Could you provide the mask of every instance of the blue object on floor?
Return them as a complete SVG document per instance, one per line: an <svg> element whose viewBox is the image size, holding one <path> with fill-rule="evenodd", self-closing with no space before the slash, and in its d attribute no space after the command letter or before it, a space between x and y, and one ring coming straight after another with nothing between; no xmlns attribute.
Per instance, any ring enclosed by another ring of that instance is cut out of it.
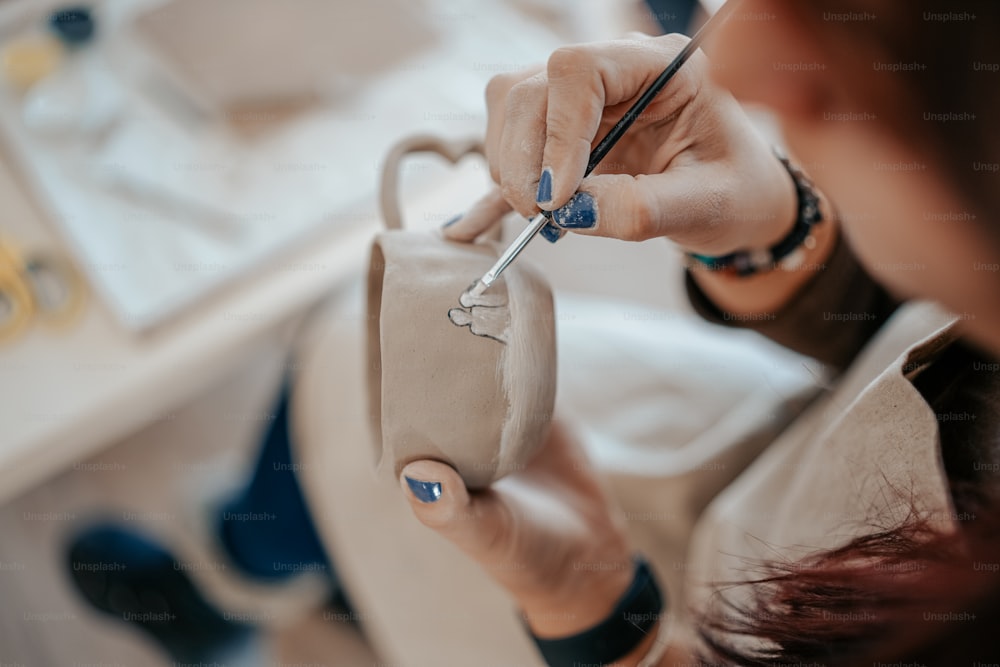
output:
<svg viewBox="0 0 1000 667"><path fill-rule="evenodd" d="M72 580L85 599L99 611L135 626L155 639L177 664L209 664L220 656L232 653L240 644L251 641L255 633L251 626L227 620L202 597L174 558L154 542L132 531L108 524L94 526L77 535L69 546L67 563Z"/></svg>
<svg viewBox="0 0 1000 667"><path fill-rule="evenodd" d="M68 46L76 46L87 43L93 38L95 30L95 22L90 7L83 5L64 7L57 10L50 16L49 23L56 35Z"/></svg>
<svg viewBox="0 0 1000 667"><path fill-rule="evenodd" d="M283 580L305 571L324 572L335 584L335 576L312 522L298 479L299 465L293 462L290 438L289 393L286 389L281 393L250 480L243 491L224 505L219 517L219 533L223 544L235 564L249 576L267 580Z"/></svg>

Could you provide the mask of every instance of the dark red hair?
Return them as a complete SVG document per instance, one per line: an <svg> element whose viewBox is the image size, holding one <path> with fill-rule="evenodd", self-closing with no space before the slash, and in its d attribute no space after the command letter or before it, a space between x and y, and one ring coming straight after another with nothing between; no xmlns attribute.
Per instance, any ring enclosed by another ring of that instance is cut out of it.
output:
<svg viewBox="0 0 1000 667"><path fill-rule="evenodd" d="M729 600L726 586L721 586L714 610L701 616L700 634L707 649L703 657L705 664L747 667L786 665L870 665L874 662L898 662L905 657L920 664L953 667L1000 658L1000 626L997 622L1000 605L1000 541L1000 522L993 515L956 535L941 535L931 530L924 521L914 520L898 528L860 537L842 547L795 562L760 564L761 577L739 586L752 586L750 602L742 605ZM744 637L752 637L764 647L747 649Z"/></svg>

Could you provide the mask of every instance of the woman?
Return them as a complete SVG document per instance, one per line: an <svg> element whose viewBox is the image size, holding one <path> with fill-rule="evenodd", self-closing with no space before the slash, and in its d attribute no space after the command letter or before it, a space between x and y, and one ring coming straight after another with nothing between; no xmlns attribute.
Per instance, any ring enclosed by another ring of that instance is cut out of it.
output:
<svg viewBox="0 0 1000 667"><path fill-rule="evenodd" d="M712 322L750 327L841 370L837 384L726 489L702 515L685 561L685 598L658 603L655 584L633 560L635 551L572 430L557 423L543 452L525 469L471 495L451 468L434 461L412 462L398 480L408 504L361 478L371 462L355 443L366 440L363 402L349 378L364 376L354 320L334 317L314 344L305 343L290 412L296 442L278 446L281 462L296 452L318 536L285 555L291 540L269 534L265 550L233 529L231 543L267 557L242 569L333 562L373 643L400 664L422 664L407 649L479 633L477 648L500 664L527 664L535 656L513 650L524 634L506 605L511 598L551 664L685 665L702 660L723 664L864 664L905 659L925 664L968 664L994 656L997 583L995 513L1000 436L1000 307L1000 236L994 223L1000 209L992 119L1000 107L995 79L997 7L985 3L958 14L899 0L852 6L772 0L746 0L707 48L713 59L694 56L604 163L615 168L582 180L588 150L685 42L677 35L561 49L541 69L496 78L488 88L488 159L499 189L444 232L453 239L473 240L510 207L527 216L542 208L555 211L550 240L567 231L636 240L667 236L691 254L687 289L696 308ZM775 157L724 87L746 102L765 104L780 115L794 161ZM933 300L961 315L957 318L927 304L904 304L915 296ZM439 659L434 664L468 664L468 652ZM409 510L446 540L406 519ZM435 618L447 636L431 638Z"/></svg>
<svg viewBox="0 0 1000 667"><path fill-rule="evenodd" d="M692 254L687 288L698 311L719 323L742 323L846 371L830 404L810 414L712 504L692 545L691 603L699 622L665 642L651 631L600 658L631 666L653 652L652 664L690 664L699 657L728 664L846 664L875 655L944 656L918 647L921 640L941 640L951 621L982 643L996 641L985 632L967 632L984 589L996 596L996 536L984 519L995 512L1000 451L1000 264L998 138L990 121L1000 107L1000 88L995 80L997 7L983 2L957 13L899 0L863 3L796 3L778 0L751 0L740 6L707 49L713 59L693 58L607 160L621 171L582 178L590 148L679 49L683 40L673 37L566 48L554 53L545 68L495 79L488 88L488 157L499 191L445 231L452 239L473 240L507 205L528 217L539 208L554 211L553 239L563 230L639 241L664 235ZM527 470L471 496L450 467L429 460L407 465L400 481L417 517L481 563L522 608L530 630L554 662L601 662L585 650L637 588L633 552L567 430L556 426L547 448ZM773 157L719 83L745 102L764 104L779 114L791 150L818 187ZM961 315L956 322L925 313L894 313L902 299L928 298ZM820 196L821 220L798 236L812 195ZM790 239L799 241L791 262L783 255ZM981 660L997 655L995 646L969 656ZM670 603L658 626L670 626ZM892 319L896 339L882 326Z"/></svg>

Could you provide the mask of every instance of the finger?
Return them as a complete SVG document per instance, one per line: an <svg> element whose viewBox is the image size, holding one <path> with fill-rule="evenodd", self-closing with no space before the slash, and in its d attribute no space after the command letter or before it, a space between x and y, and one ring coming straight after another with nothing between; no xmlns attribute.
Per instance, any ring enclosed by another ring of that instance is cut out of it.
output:
<svg viewBox="0 0 1000 667"><path fill-rule="evenodd" d="M502 196L499 188L494 188L491 192L480 199L463 215L443 228L442 232L446 239L462 242L471 242L500 222L505 214L511 211L511 207Z"/></svg>
<svg viewBox="0 0 1000 667"><path fill-rule="evenodd" d="M428 460L419 460L404 466L400 476L400 483L406 497L417 519L443 536L475 559L488 559L496 546L505 542L504 536L509 535L510 527L510 513L501 497L489 490L470 495L458 473L452 468L444 463Z"/></svg>
<svg viewBox="0 0 1000 667"><path fill-rule="evenodd" d="M632 101L651 84L688 40L680 35L667 35L659 38L565 47L554 52L547 64L548 96L546 111L546 136L537 202L542 209L551 210L565 204L577 189L584 174L605 107ZM698 89L703 67L695 56L659 95L668 96L678 108L694 97Z"/></svg>
<svg viewBox="0 0 1000 667"><path fill-rule="evenodd" d="M548 91L544 72L518 83L510 89L506 100L505 120L499 152L497 156L501 189L504 197L518 213L527 218L533 217L538 211L536 200L546 134L545 124Z"/></svg>
<svg viewBox="0 0 1000 667"><path fill-rule="evenodd" d="M581 184L580 191L563 207L553 212L553 221L562 228L584 234L610 237L630 241L641 241L665 235L686 246L711 249L721 235L721 221L733 219L733 199L731 193L736 191L732 176L723 169L712 165L675 166L663 173L652 175L603 174L586 178Z"/></svg>
<svg viewBox="0 0 1000 667"><path fill-rule="evenodd" d="M544 71L544 66L539 65L521 71L496 75L488 83L486 89L487 124L486 137L484 143L485 155L490 168L491 176L496 183L500 184L499 165L499 153L505 121L506 103L508 93L514 85L539 73Z"/></svg>

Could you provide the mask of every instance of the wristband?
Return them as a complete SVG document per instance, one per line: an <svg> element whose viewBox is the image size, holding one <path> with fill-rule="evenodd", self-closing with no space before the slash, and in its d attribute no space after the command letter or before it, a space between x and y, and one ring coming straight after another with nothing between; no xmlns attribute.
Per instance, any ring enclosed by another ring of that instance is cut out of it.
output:
<svg viewBox="0 0 1000 667"><path fill-rule="evenodd" d="M726 271L743 277L772 269L779 264L787 270L792 270L801 265L805 255L803 248L813 249L816 244L812 231L814 226L824 220L819 205L819 197L812 183L801 170L792 164L786 156L775 149L776 156L793 179L797 197L797 216L793 228L786 237L766 249L750 251L740 251L717 257L687 253L692 265L714 271Z"/></svg>
<svg viewBox="0 0 1000 667"><path fill-rule="evenodd" d="M572 636L552 639L532 637L540 653L550 667L577 667L582 664L605 664L612 663L630 653L648 637L648 633L660 620L663 607L663 597L653 574L645 560L640 557L635 557L636 571L630 587L619 600L611 614L596 626Z"/></svg>

